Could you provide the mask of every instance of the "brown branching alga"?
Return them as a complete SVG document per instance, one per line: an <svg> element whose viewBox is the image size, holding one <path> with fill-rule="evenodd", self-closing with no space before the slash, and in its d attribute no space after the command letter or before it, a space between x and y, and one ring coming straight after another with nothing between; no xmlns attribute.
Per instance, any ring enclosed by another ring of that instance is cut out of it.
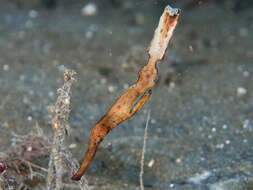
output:
<svg viewBox="0 0 253 190"><path fill-rule="evenodd" d="M49 164L48 171L46 186L47 190L52 190L50 189L59 190L63 189L66 185L63 180L63 176L66 170L72 175L78 166L78 162L73 158L71 153L65 145L65 140L68 133L68 121L70 110L70 101L71 87L75 80L75 76L76 72L63 67L61 68L64 72L64 83L62 87L57 90L59 95L56 102L54 106L51 106L49 110L51 118L51 124L54 130L54 136L51 151ZM88 184L85 178L81 179L78 185L80 189L84 190L89 189Z"/></svg>
<svg viewBox="0 0 253 190"><path fill-rule="evenodd" d="M45 158L49 156L50 152L50 145L51 147L50 139L43 134L40 129L36 124L37 133L31 133L23 136L15 134L13 134L12 143L14 145L8 148L7 152L0 152L0 190L5 189L15 189L19 190L20 189L24 190L29 189L28 183L38 182L39 184L43 179L43 174L47 170L43 168L32 162L41 158ZM37 171L41 170L42 172Z"/></svg>
<svg viewBox="0 0 253 190"><path fill-rule="evenodd" d="M51 125L54 130L54 135L53 139L45 135L42 129L36 122L36 133L32 132L24 136L13 134L12 145L6 152L0 152L0 190L10 189L17 190L27 190L39 186L44 189L43 185L46 185L46 190L60 190L68 187L74 189L89 190L88 183L84 177L77 183L73 182L69 183L70 176L74 174L75 171L78 167L78 163L76 159L75 160L65 143L66 136L68 135L68 119L70 111L71 87L75 80L75 72L62 66L60 68L64 73L64 83L62 87L57 90L59 95L56 102L53 106L50 106L49 113L49 120ZM39 161L49 157L50 159L48 169Z"/></svg>
<svg viewBox="0 0 253 190"><path fill-rule="evenodd" d="M139 72L138 80L135 84L128 88L126 92L118 98L106 114L96 123L92 129L89 142L89 146L82 163L79 169L72 178L74 180L80 180L82 176L93 159L95 155L97 149L100 143L109 132L115 127L122 122L132 117L135 113L139 111L151 96L151 89L155 84L157 78L158 72L156 66L157 62L163 59L170 40L178 20L180 10L172 8L169 6L167 6L164 11L161 17L157 28L155 31L153 39L148 50L149 59L147 63Z"/></svg>

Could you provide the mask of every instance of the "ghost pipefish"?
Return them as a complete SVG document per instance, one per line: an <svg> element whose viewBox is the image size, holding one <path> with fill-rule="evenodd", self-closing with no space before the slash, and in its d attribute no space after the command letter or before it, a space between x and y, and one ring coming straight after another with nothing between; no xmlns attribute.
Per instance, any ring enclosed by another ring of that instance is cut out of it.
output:
<svg viewBox="0 0 253 190"><path fill-rule="evenodd" d="M172 8L169 6L167 6L164 11L160 19L158 26L155 31L154 36L148 49L148 53L149 57L148 61L146 65L142 67L139 73L138 79L136 83L128 88L124 94L117 99L107 113L93 126L90 137L88 149L85 155L82 163L80 167L77 172L73 175L72 180L80 180L82 176L85 172L95 155L97 149L100 143L109 132L115 127L122 122L128 119L134 115L137 111L141 109L143 105L147 102L151 95L151 89L155 84L157 78L158 72L156 66L157 62L163 59L177 22L180 13L180 9Z"/></svg>

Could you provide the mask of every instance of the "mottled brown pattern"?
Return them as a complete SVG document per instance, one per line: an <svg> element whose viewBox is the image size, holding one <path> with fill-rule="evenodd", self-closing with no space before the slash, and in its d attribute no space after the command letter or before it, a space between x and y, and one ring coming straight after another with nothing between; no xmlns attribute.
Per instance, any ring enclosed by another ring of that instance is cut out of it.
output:
<svg viewBox="0 0 253 190"><path fill-rule="evenodd" d="M107 134L115 127L122 122L128 119L134 115L138 110L140 110L150 97L151 95L151 89L155 84L157 77L158 73L156 65L159 60L157 55L153 55L149 53L149 58L148 62L145 66L141 68L137 82L129 88L123 95L118 98L107 113L96 123L91 132L88 151L86 153L83 161L79 169L76 173L72 178L74 180L80 180L80 179L93 159L95 155L97 149L100 143ZM152 46L160 47L159 43L163 43L167 48L168 44L164 39L168 32L173 32L178 18L178 10L166 7L164 12L162 16L165 18L159 21L163 23L161 26L163 30L162 36L159 31L159 33L155 33L155 35L159 35L159 39L158 44L152 42ZM175 11L175 15L171 13L169 14L167 12L171 10ZM137 99L140 97L139 101Z"/></svg>
<svg viewBox="0 0 253 190"><path fill-rule="evenodd" d="M174 25L175 21L176 20L177 20L179 15L171 16L169 16L169 13L166 13L166 14L163 25L166 26L170 26ZM168 30L169 32L170 27L164 27L161 31L160 44L163 44L163 39L166 38L167 38Z"/></svg>

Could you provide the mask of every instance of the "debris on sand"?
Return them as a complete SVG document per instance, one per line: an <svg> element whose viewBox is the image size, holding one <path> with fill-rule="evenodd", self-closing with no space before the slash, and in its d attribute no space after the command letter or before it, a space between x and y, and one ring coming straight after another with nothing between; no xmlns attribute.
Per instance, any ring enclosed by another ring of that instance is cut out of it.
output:
<svg viewBox="0 0 253 190"><path fill-rule="evenodd" d="M93 16L97 14L97 7L95 3L89 3L85 5L81 10L81 14L84 16Z"/></svg>
<svg viewBox="0 0 253 190"><path fill-rule="evenodd" d="M240 97L241 97L247 94L247 89L243 87L238 87L237 90L237 96Z"/></svg>

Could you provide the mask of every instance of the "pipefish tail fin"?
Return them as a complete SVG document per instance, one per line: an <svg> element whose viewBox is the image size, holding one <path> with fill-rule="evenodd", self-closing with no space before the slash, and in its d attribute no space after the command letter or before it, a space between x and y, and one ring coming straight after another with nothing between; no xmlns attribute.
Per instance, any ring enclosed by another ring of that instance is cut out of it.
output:
<svg viewBox="0 0 253 190"><path fill-rule="evenodd" d="M91 149L89 148L86 153L85 156L85 158L77 172L73 175L71 179L76 181L80 180L83 175L87 169L89 165L93 159L95 155L97 148L97 147L94 149L95 148Z"/></svg>
<svg viewBox="0 0 253 190"><path fill-rule="evenodd" d="M71 179L76 181L80 180L83 175L87 169L94 157L96 153L98 147L100 143L108 133L111 130L110 127L104 127L103 121L101 125L100 125L97 123L93 128L90 136L89 145L87 152L86 152L82 163L80 167L77 172L73 175Z"/></svg>

